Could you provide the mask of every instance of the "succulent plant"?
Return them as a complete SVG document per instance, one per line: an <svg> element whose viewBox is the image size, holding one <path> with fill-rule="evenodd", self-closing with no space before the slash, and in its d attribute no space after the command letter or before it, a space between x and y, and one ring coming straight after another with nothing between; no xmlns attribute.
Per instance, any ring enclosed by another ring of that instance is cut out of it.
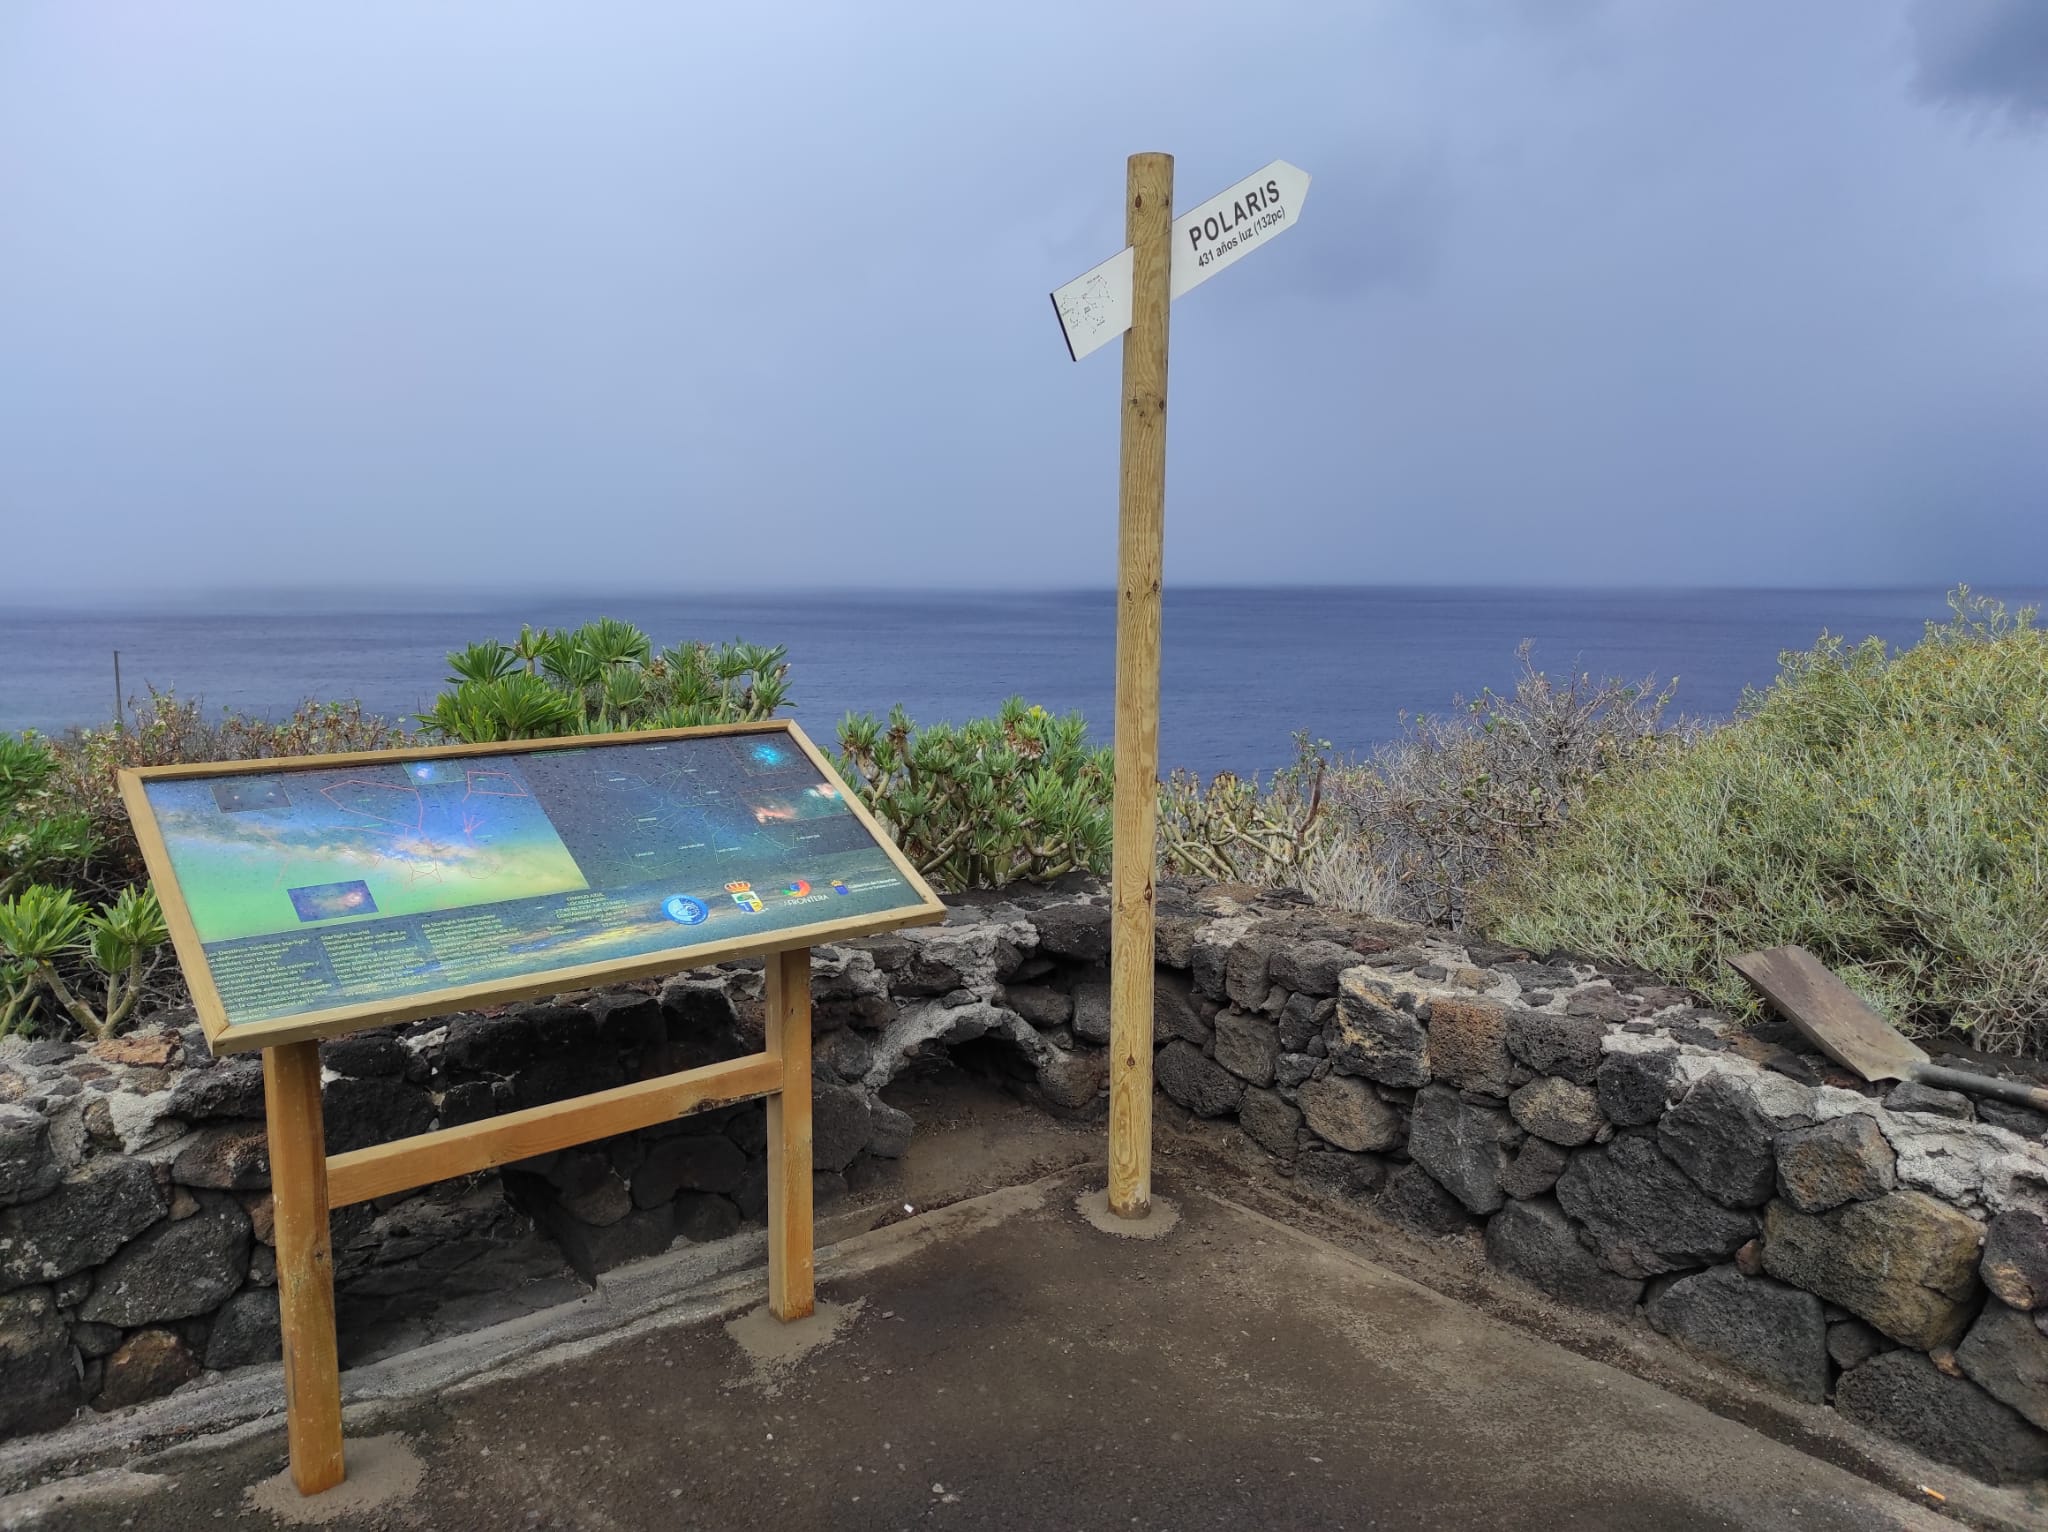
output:
<svg viewBox="0 0 2048 1532"><path fill-rule="evenodd" d="M162 913L154 892L130 887L95 913L69 890L33 883L15 897L0 901L0 957L6 964L0 975L0 1018L9 1029L28 1017L36 989L46 989L89 1036L102 1040L113 1036L134 1010L154 958L168 938ZM59 970L59 963L82 954L104 982L104 1003L97 1007L75 991Z"/></svg>
<svg viewBox="0 0 2048 1532"><path fill-rule="evenodd" d="M1086 722L1077 712L1058 717L1011 697L995 717L919 728L898 705L885 723L868 714L848 714L838 729L840 770L920 872L944 890L1001 886L1020 879L1047 880L1076 870L1107 871L1112 841L1112 752L1088 746Z"/></svg>
<svg viewBox="0 0 2048 1532"><path fill-rule="evenodd" d="M656 652L645 631L607 616L568 630L523 628L514 644L490 639L450 653L447 687L418 721L432 732L458 741L479 742L753 721L770 717L788 701L786 650L735 642L718 646L690 641Z"/></svg>
<svg viewBox="0 0 2048 1532"><path fill-rule="evenodd" d="M1263 789L1257 777L1246 778L1226 771L1215 774L1205 792L1196 773L1176 769L1161 788L1157 857L1163 871L1235 882L1297 884L1302 870L1324 846L1331 826L1323 816L1323 779L1328 766L1329 743L1296 733L1296 760Z"/></svg>

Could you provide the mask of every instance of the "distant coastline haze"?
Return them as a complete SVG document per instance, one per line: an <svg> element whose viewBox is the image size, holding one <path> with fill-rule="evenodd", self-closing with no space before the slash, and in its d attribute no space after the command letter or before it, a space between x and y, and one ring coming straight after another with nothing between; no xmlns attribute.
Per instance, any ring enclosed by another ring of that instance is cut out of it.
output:
<svg viewBox="0 0 2048 1532"><path fill-rule="evenodd" d="M124 689L145 701L149 686L202 700L212 719L224 708L278 718L306 697L361 700L371 711L403 720L429 707L447 672L446 653L480 639L516 639L522 622L564 628L603 614L640 624L659 645L688 638L788 645L793 716L816 740L828 742L848 709L884 714L899 701L919 724L988 715L1013 694L1056 711L1080 710L1105 743L1113 725L1114 596L1108 591L1045 593L920 592L675 595L619 590L609 596L435 597L375 608L247 594L247 607L0 611L0 730L105 723L113 711L112 648L121 649ZM1161 770L1268 772L1290 759L1292 732L1306 729L1342 754L1359 755L1400 734L1404 713L1450 713L1457 697L1514 686L1518 644L1531 640L1533 664L1548 671L1678 683L1672 715L1726 717L1747 687L1769 684L1781 649L1810 647L1823 630L1908 645L1948 612L1943 590L1804 590L1216 589L1168 587L1164 603ZM1983 592L2015 604L2044 601L2048 590L2001 586Z"/></svg>

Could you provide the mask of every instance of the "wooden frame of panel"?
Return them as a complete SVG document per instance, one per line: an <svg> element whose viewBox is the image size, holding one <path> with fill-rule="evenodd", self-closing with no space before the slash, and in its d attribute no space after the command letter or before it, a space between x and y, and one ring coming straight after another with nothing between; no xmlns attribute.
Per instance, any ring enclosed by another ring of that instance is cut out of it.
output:
<svg viewBox="0 0 2048 1532"><path fill-rule="evenodd" d="M738 957L801 949L944 919L942 903L825 756L792 720L780 719L756 723L384 751L123 769L120 787L202 1027L214 1053L241 1052L615 982L657 977ZM395 1001L364 1002L263 1021L230 1026L194 923L175 878L168 851L143 789L148 781L182 778L272 774L483 755L522 754L554 749L656 743L666 740L763 733L785 733L841 797L921 900L916 906L848 919L826 921L617 961L574 965L421 993Z"/></svg>
<svg viewBox="0 0 2048 1532"><path fill-rule="evenodd" d="M810 946L943 919L945 908L831 764L792 721L777 720L758 724L123 770L119 782L209 1042L216 1053L262 1049L275 1222L290 1471L301 1494L316 1495L342 1482L345 1471L330 1225L330 1210L653 1125L708 1108L762 1098L767 1102L769 1169L768 1308L782 1321L801 1319L814 1310ZM914 907L606 963L580 965L425 993L399 1002L355 1005L236 1027L230 1026L143 787L149 780L267 773L731 734L785 733L832 785L921 899ZM741 955L766 956L766 1036L761 1053L332 1156L325 1152L319 1038L461 1009L700 967Z"/></svg>

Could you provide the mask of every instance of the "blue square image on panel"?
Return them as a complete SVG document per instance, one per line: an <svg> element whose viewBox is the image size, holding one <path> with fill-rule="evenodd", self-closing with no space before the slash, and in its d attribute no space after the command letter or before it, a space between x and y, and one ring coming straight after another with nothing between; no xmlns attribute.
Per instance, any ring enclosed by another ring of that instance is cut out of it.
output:
<svg viewBox="0 0 2048 1532"><path fill-rule="evenodd" d="M301 923L377 913L377 907L366 882L358 880L291 888L288 892Z"/></svg>

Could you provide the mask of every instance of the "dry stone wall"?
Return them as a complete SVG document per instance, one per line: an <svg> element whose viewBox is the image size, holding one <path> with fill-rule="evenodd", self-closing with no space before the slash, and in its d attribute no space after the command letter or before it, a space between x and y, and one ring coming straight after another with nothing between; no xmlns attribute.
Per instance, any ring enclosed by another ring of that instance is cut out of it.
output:
<svg viewBox="0 0 2048 1532"><path fill-rule="evenodd" d="M1159 909L1154 1037L1159 1091L1189 1115L1228 1124L1308 1197L1367 1206L1426 1234L1469 1240L1492 1265L1562 1301L1660 1331L1689 1352L1852 1418L1991 1481L2048 1473L2048 1118L1942 1091L1867 1088L1766 1030L1746 1034L1650 976L1482 945L1242 889L1164 886ZM82 1408L117 1409L216 1370L274 1358L277 1324L260 1068L251 1059L210 1060L195 1029L161 1017L108 1046L0 1042L0 1435L50 1428ZM1107 1086L1109 910L1098 891L1072 886L957 900L947 925L818 950L813 972L817 1192L823 1206L908 1143L913 1124L880 1094L904 1069L938 1057L996 1073L1054 1113L1099 1114ZM336 1214L337 1287L345 1350L393 1327L492 1317L520 1291L554 1294L565 1264L587 1279L618 1262L762 1221L766 1205L763 1113L743 1105ZM760 965L730 964L643 989L590 994L338 1040L323 1047L330 1150L337 1151L727 1058L760 1046Z"/></svg>
<svg viewBox="0 0 2048 1532"><path fill-rule="evenodd" d="M110 1411L161 1395L210 1372L275 1360L280 1347L261 1062L249 1056L212 1059L191 1018L155 1016L106 1045L0 1038L0 1438L55 1427L84 1407ZM620 1263L766 1221L765 1113L747 1103L335 1213L332 1227L343 1361L565 1297L570 1271L585 1281ZM336 1153L743 1055L762 1047L763 974L759 962L726 964L651 987L588 994L355 1035L322 1044L327 1150ZM1102 1081L1101 1057L1065 1025L1106 1026L1106 995L1056 993L1064 1009L1049 1036L998 1001L1005 980L1053 970L1035 927L1011 906L1002 920L965 908L951 925L814 953L814 1195L828 1208L871 1163L903 1154L914 1124L879 1094L913 1060L983 1044L1059 1110L1089 1109ZM1048 895L1047 941L1099 972L1107 931L1092 905Z"/></svg>
<svg viewBox="0 0 2048 1532"><path fill-rule="evenodd" d="M1303 1192L1363 1204L1427 1234L1474 1239L1492 1265L1567 1303L1655 1328L1687 1351L1808 1403L1830 1402L1845 1415L1989 1481L2028 1481L2048 1470L2048 1117L1917 1085L1868 1087L1769 1026L1748 1033L1653 977L1279 903L1244 890L1173 891L1161 906L1161 984L1183 985L1156 1025L1159 1088L1193 1116L1231 1120Z"/></svg>

